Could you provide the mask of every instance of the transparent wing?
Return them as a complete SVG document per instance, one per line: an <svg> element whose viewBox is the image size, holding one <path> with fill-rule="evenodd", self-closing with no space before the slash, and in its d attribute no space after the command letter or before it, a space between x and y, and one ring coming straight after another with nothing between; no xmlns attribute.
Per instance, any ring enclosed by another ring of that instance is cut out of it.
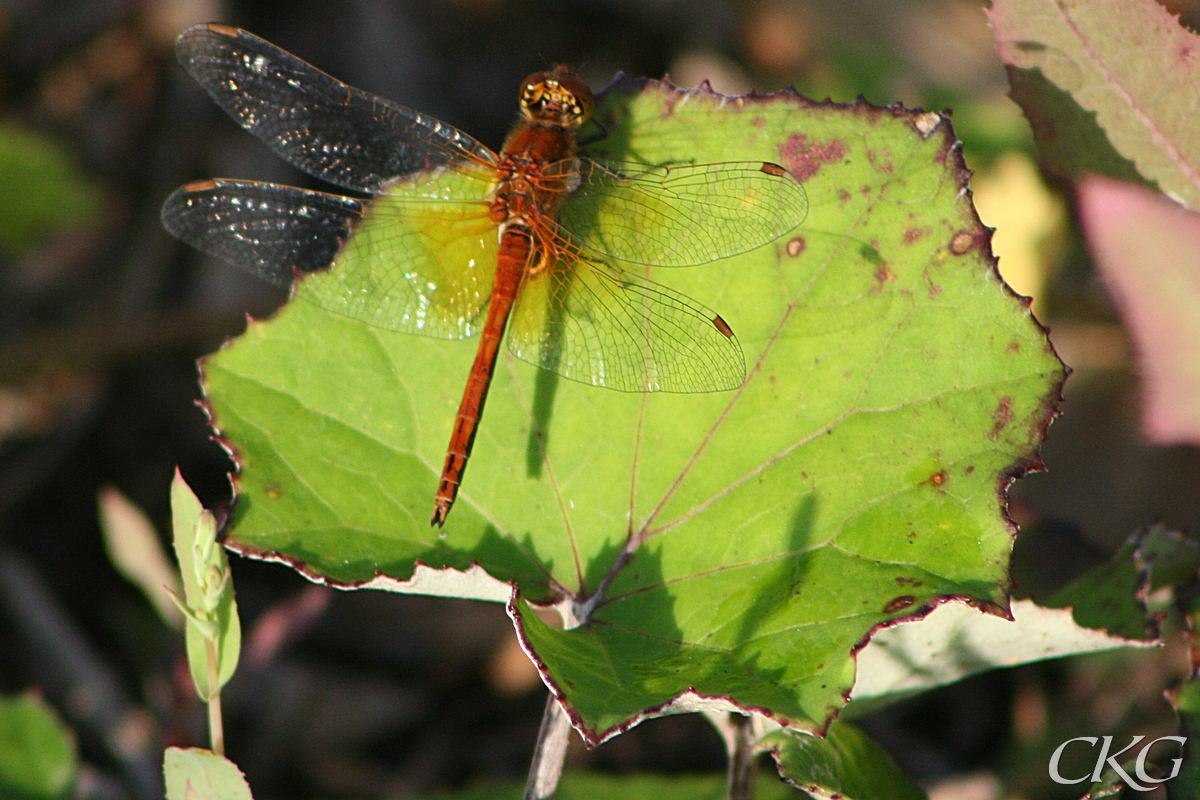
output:
<svg viewBox="0 0 1200 800"><path fill-rule="evenodd" d="M474 189L461 174L449 171L441 175L422 174L416 181L396 184L372 200L363 218L327 274L306 282L298 295L330 310L386 329L448 339L470 337L481 331L495 278L499 242L495 223L489 218L487 203L456 198L456 188ZM414 199L414 194L442 196L440 200Z"/></svg>
<svg viewBox="0 0 1200 800"><path fill-rule="evenodd" d="M215 180L191 184L174 191L163 204L162 219L169 232L197 248L275 284L290 287L296 277L318 272L297 288L297 295L330 311L386 329L450 339L477 334L493 283L497 245L494 227L486 217L486 205L477 202L416 200L403 194L404 185L369 202L291 187L247 181Z"/></svg>
<svg viewBox="0 0 1200 800"><path fill-rule="evenodd" d="M581 158L579 188L565 200L559 219L560 226L581 249L631 263L662 266L692 266L747 252L772 241L798 226L807 215L808 201L804 187L781 166L767 162L737 162L706 164L681 164L652 167L624 164L607 164Z"/></svg>
<svg viewBox="0 0 1200 800"><path fill-rule="evenodd" d="M165 201L161 213L163 224L172 235L197 248L278 286L289 287L296 276L328 267L364 212L364 203L356 199L267 183L229 180L209 180L190 184L175 190Z"/></svg>
<svg viewBox="0 0 1200 800"><path fill-rule="evenodd" d="M704 392L734 389L744 381L745 369L741 348L725 322L714 312L679 292L598 261L584 259L566 264L558 264L524 281L510 320L508 336L509 349L517 357L573 380L626 392Z"/></svg>
<svg viewBox="0 0 1200 800"><path fill-rule="evenodd" d="M345 188L376 194L392 178L455 164L493 165L497 158L487 147L451 126L393 102L350 87L283 50L243 30L212 24L192 26L176 39L176 54L181 64L229 115L290 163L309 174Z"/></svg>

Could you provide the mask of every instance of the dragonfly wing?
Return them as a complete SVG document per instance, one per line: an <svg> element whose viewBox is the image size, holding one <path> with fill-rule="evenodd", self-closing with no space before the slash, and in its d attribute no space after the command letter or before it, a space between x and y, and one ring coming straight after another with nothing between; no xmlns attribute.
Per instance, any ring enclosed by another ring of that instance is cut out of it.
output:
<svg viewBox="0 0 1200 800"><path fill-rule="evenodd" d="M300 286L295 294L328 310L381 328L447 339L463 338L476 333L494 281L496 237L478 203L419 201L396 195L383 195L370 202L286 186L238 180L214 180L191 184L175 191L165 202L161 216L169 232L191 245L277 285L291 286L295 278L321 272Z"/></svg>
<svg viewBox="0 0 1200 800"><path fill-rule="evenodd" d="M278 286L290 287L297 274L305 274L329 267L364 210L364 203L356 199L273 184L248 181L210 180L190 184L175 190L165 201L161 213L163 224L172 235L201 250Z"/></svg>
<svg viewBox="0 0 1200 800"><path fill-rule="evenodd" d="M690 266L744 253L770 242L798 226L807 215L808 201L804 187L781 166L767 162L734 162L715 164L682 164L653 167L605 164L584 159L581 164L581 187L565 200L559 220L561 226L582 249L632 263L662 266Z"/></svg>
<svg viewBox="0 0 1200 800"><path fill-rule="evenodd" d="M746 372L741 348L725 322L714 312L681 293L609 265L588 259L564 266L559 264L523 282L507 335L510 351L519 358L573 380L628 392L703 392L729 390L742 384Z"/></svg>
<svg viewBox="0 0 1200 800"><path fill-rule="evenodd" d="M291 164L309 174L348 189L376 193L390 179L457 163L493 164L497 157L478 141L447 124L383 98L355 89L275 46L240 29L212 24L190 27L176 40L176 53L181 64L227 113Z"/></svg>
<svg viewBox="0 0 1200 800"><path fill-rule="evenodd" d="M357 229L339 254L331 271L319 280L307 281L299 294L325 308L381 328L447 339L470 337L481 331L495 276L499 245L495 223L489 219L486 203L453 199L454 188L466 182L462 175L448 171L439 177L425 172L418 181L394 184L387 193L374 197ZM440 194L446 199L428 200L413 197L413 192ZM443 187L440 191L428 188L435 183Z"/></svg>

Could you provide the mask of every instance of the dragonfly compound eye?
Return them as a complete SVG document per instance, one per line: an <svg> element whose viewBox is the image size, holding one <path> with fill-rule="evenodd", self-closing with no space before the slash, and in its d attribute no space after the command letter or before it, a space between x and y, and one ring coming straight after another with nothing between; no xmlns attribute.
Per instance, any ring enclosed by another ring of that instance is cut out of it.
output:
<svg viewBox="0 0 1200 800"><path fill-rule="evenodd" d="M592 113L593 98L590 88L576 75L561 66L552 71L536 73L530 76L522 83L521 108L526 117L533 120L564 125L577 126L587 121Z"/></svg>

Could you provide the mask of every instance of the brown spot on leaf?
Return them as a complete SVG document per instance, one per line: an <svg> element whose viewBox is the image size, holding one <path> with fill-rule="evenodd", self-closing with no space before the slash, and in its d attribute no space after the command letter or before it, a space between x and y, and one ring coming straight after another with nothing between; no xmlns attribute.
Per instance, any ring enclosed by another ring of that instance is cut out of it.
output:
<svg viewBox="0 0 1200 800"><path fill-rule="evenodd" d="M802 134L793 134L780 149L781 158L788 171L799 181L804 181L816 174L822 163L834 163L842 160L848 151L847 145L840 140L836 139L823 142L810 140Z"/></svg>
<svg viewBox="0 0 1200 800"><path fill-rule="evenodd" d="M924 584L920 579L913 577L901 576L894 579L898 585L905 585L920 586Z"/></svg>
<svg viewBox="0 0 1200 800"><path fill-rule="evenodd" d="M791 257L797 257L805 251L806 247L806 240L802 237L798 236L791 239L787 242L786 249L787 254Z"/></svg>
<svg viewBox="0 0 1200 800"><path fill-rule="evenodd" d="M947 481L949 477L945 470L939 470L931 475L927 480L923 482L936 488L943 486Z"/></svg>
<svg viewBox="0 0 1200 800"><path fill-rule="evenodd" d="M904 244L909 245L932 233L932 229L928 227L923 228L910 228L905 230L904 235Z"/></svg>
<svg viewBox="0 0 1200 800"><path fill-rule="evenodd" d="M1016 340L1012 340L1006 348L1006 352L1019 352L1021 348L1020 343Z"/></svg>
<svg viewBox="0 0 1200 800"><path fill-rule="evenodd" d="M851 194L847 190L843 188L839 188L837 194L840 202L845 203L851 199Z"/></svg>
<svg viewBox="0 0 1200 800"><path fill-rule="evenodd" d="M927 287L928 297L932 300L936 300L943 289L938 284L934 283L927 271L926 271L923 275Z"/></svg>
<svg viewBox="0 0 1200 800"><path fill-rule="evenodd" d="M971 233L967 231L957 231L951 239L949 246L950 251L955 255L964 255L974 248L976 244L976 237Z"/></svg>
<svg viewBox="0 0 1200 800"><path fill-rule="evenodd" d="M891 174L894 170L894 163L890 153L890 149L884 148L881 156L871 149L867 149L867 157L873 168L886 174Z"/></svg>
<svg viewBox="0 0 1200 800"><path fill-rule="evenodd" d="M895 273L885 264L880 264L876 269L874 275L877 285L869 289L870 293L876 293L882 290L886 284L896 279Z"/></svg>
<svg viewBox="0 0 1200 800"><path fill-rule="evenodd" d="M886 604L883 609L883 613L890 614L897 612L910 607L916 603L916 597L909 595L902 595L893 599Z"/></svg>
<svg viewBox="0 0 1200 800"><path fill-rule="evenodd" d="M987 434L987 438L993 441L997 440L1001 432L1014 418L1012 411L1012 399L1007 396L1001 398L996 409L991 415L995 421L992 430Z"/></svg>

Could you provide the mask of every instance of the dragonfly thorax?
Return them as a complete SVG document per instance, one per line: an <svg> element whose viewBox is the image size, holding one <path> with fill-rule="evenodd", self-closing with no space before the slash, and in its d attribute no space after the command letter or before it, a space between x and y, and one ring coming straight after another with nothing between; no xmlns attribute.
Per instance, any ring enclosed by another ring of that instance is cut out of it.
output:
<svg viewBox="0 0 1200 800"><path fill-rule="evenodd" d="M520 108L523 117L530 122L568 127L578 127L588 120L592 114L593 97L590 89L579 76L564 67L560 66L551 71L535 73L523 80L520 98Z"/></svg>

